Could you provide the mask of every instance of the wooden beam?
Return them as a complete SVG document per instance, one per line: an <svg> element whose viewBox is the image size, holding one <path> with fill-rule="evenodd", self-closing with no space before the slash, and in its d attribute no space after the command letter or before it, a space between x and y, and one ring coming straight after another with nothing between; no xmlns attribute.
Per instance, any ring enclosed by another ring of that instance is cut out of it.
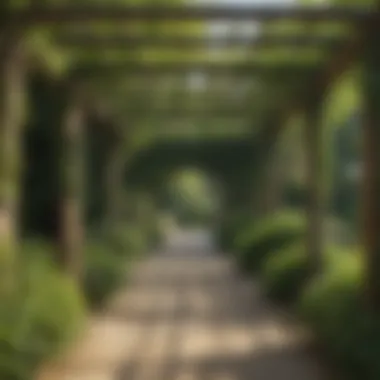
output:
<svg viewBox="0 0 380 380"><path fill-rule="evenodd" d="M180 107L176 108L154 108L149 106L136 108L127 108L122 110L128 115L135 116L143 116L152 115L155 117L164 117L164 118L168 116L173 117L193 117L213 116L224 117L243 117L247 116L247 114L252 116L252 113L256 111L253 103L253 107L237 108L239 107L224 107L204 108L194 107L193 109L189 108Z"/></svg>
<svg viewBox="0 0 380 380"><path fill-rule="evenodd" d="M270 74L271 75L275 74L284 75L312 73L320 69L320 64L300 64L294 63L269 65L265 63L246 63L248 64L230 63L223 64L219 63L194 61L163 62L159 63L149 62L139 62L127 61L128 62L102 63L91 63L78 66L72 73L73 76L79 78L85 78L101 76L140 75L188 74L201 72L207 74L237 75L248 76L257 74L262 75Z"/></svg>
<svg viewBox="0 0 380 380"><path fill-rule="evenodd" d="M57 42L64 47L70 48L91 49L123 49L152 47L157 48L171 48L181 50L194 49L201 48L206 49L213 48L224 49L236 47L245 47L250 49L280 47L310 48L331 49L338 48L346 41L340 37L334 38L323 36L302 36L296 35L288 36L284 35L270 36L264 36L253 38L230 37L222 38L208 38L203 36L197 37L140 36L117 35L109 36L95 36L92 34L67 34L57 38Z"/></svg>
<svg viewBox="0 0 380 380"><path fill-rule="evenodd" d="M331 6L279 6L261 5L259 6L201 6L185 7L163 6L150 7L146 6L74 6L69 7L59 6L53 8L39 7L34 7L28 10L13 11L11 17L16 21L24 23L56 23L107 21L120 22L144 20L149 21L204 21L237 20L241 21L286 19L306 21L332 21L355 22L363 20L371 15L371 8L367 7Z"/></svg>
<svg viewBox="0 0 380 380"><path fill-rule="evenodd" d="M343 46L324 66L320 66L316 71L316 75L310 77L310 79L305 84L303 92L304 96L300 97L298 93L296 97L291 97L288 103L283 106L281 110L278 110L278 114L282 113L282 123L273 123L273 127L263 132L263 135L271 134L278 135L281 131L289 118L295 114L303 111L310 96L314 96L317 94L326 94L331 85L347 70L351 67L357 57L360 57L362 50L365 45L365 41L362 37L352 36ZM365 30L365 26L363 24L363 30Z"/></svg>

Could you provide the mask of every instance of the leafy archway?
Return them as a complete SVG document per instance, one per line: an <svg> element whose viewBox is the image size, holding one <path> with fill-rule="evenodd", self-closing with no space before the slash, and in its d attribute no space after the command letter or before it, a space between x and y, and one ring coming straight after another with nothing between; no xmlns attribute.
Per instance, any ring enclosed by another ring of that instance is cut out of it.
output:
<svg viewBox="0 0 380 380"><path fill-rule="evenodd" d="M127 166L125 176L126 186L131 189L149 191L158 195L172 173L188 167L196 168L206 173L210 178L214 178L221 185L226 208L246 207L252 195L252 190L257 152L255 140L251 137L244 138L209 140L192 140L156 142L147 147L133 157Z"/></svg>

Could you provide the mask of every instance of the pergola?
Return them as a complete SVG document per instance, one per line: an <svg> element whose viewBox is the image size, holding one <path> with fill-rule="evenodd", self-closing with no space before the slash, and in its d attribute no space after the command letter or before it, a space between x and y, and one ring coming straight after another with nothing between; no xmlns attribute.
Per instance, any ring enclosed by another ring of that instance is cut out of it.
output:
<svg viewBox="0 0 380 380"><path fill-rule="evenodd" d="M160 50L171 49L182 53L187 51L217 49L221 51L235 48L256 53L264 49L278 48L303 50L312 48L322 52L323 59L316 62L298 62L295 56L284 62L269 62L252 59L215 60L193 59L150 60L132 59L86 59L76 64L60 84L67 97L63 121L66 169L61 201L62 205L61 223L62 227L63 256L67 265L74 273L78 273L80 265L75 257L81 244L81 186L72 179L78 176L79 165L69 165L79 159L83 134L83 110L98 108L91 103L95 96L88 96L88 86L99 80L122 80L129 77L142 83L136 94L143 100L137 107L124 107L132 122L151 113L159 118L190 116L198 113L208 118L218 115L224 118L244 115L252 123L261 123L258 133L264 160L290 114L301 110L306 113L305 144L308 172L308 249L311 261L317 271L321 260L321 233L323 202L321 182L321 138L320 117L324 95L332 84L353 62L361 60L366 79L363 91L365 96L364 149L363 241L368 265L368 294L372 305L380 307L380 207L380 152L379 148L380 96L379 78L380 56L377 44L380 39L379 14L378 7L346 6L295 6L277 7L260 5L243 7L189 6L86 6L78 5L47 7L37 0L25 8L15 9L4 6L2 10L0 42L1 86L2 102L0 116L0 168L7 168L16 160L7 153L10 146L17 148L21 133L22 118L18 111L24 101L19 95L25 85L25 63L21 41L30 28L39 27L54 28L63 27L56 35L56 43L63 48L84 52L130 51L132 55L141 48ZM250 106L226 108L225 104L206 106L202 108L158 107L149 105L144 96L152 91L151 84L143 79L188 75L197 71L211 78L228 78L232 80L259 78L264 84L271 78L287 86L279 103L265 109L264 116L255 121ZM128 26L140 22L158 24L168 22L184 23L237 22L276 22L285 20L301 22L311 29L319 23L339 23L349 30L340 36L314 35L273 36L264 34L254 37L181 35L172 32L165 34L138 34L128 32ZM11 242L15 232L17 196L3 185L0 197L0 239ZM117 209L113 189L118 184L114 174L120 171L120 158L117 150L110 153L109 176L111 209ZM85 27L106 21L125 26L127 33L94 33ZM2 169L0 183L17 184L18 174ZM82 28L69 32L71 27L79 24ZM18 152L16 162L22 156Z"/></svg>

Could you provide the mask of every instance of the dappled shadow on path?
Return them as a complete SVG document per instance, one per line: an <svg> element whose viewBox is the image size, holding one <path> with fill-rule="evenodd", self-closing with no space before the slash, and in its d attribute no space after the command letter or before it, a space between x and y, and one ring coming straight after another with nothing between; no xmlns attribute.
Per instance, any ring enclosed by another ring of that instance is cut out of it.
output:
<svg viewBox="0 0 380 380"><path fill-rule="evenodd" d="M153 258L138 274L134 279L127 294L121 296L109 310L108 317L122 323L139 326L140 335L136 339L134 345L114 374L114 380L319 380L329 379L315 355L307 347L307 340L303 331L268 306L254 285L236 275L229 264L223 258L198 255L188 257L184 255L176 256L171 254Z"/></svg>
<svg viewBox="0 0 380 380"><path fill-rule="evenodd" d="M223 256L180 251L175 254L156 254L137 266L128 284L115 296L102 314L92 319L91 326L86 336L66 358L45 371L37 380L330 380L316 356L309 349L307 335L297 324L274 310L261 295L257 285L240 276Z"/></svg>

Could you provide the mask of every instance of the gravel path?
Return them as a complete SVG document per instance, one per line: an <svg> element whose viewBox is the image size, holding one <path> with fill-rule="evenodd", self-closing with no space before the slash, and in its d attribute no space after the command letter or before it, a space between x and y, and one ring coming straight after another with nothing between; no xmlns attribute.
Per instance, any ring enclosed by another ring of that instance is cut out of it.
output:
<svg viewBox="0 0 380 380"><path fill-rule="evenodd" d="M305 334L291 322L268 306L256 286L237 274L227 260L217 255L203 253L198 251L176 251L154 256L136 266L133 277L129 283L111 302L106 312L92 320L88 334L77 344L75 349L68 357L44 370L39 380L281 380L324 380L328 379L316 357L307 348Z"/></svg>

